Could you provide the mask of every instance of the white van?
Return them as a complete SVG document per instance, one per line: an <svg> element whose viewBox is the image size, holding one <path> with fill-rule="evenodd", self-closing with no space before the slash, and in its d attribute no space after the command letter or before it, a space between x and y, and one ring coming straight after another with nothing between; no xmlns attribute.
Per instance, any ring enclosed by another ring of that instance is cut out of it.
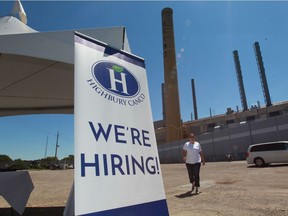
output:
<svg viewBox="0 0 288 216"><path fill-rule="evenodd" d="M259 167L272 163L284 163L288 162L288 141L278 141L276 142L271 142L256 144L251 145L248 147L246 160L248 164L254 164Z"/></svg>

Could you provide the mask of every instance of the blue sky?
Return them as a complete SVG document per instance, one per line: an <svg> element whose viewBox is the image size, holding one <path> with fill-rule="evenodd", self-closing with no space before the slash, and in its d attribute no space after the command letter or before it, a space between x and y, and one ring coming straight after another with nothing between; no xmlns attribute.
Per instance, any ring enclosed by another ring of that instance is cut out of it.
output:
<svg viewBox="0 0 288 216"><path fill-rule="evenodd" d="M49 31L119 26L126 26L131 52L145 59L152 110L154 120L162 120L162 109L161 84L164 80L163 68L161 10L166 7L171 7L173 11L179 89L181 113L183 121L191 120L191 113L193 113L191 79L195 80L198 112L198 118L210 117L210 108L213 115L223 114L229 106L235 110L237 106L242 110L232 51L238 50L248 106L256 105L258 100L261 105L265 104L253 48L255 41L259 42L261 50L272 103L288 100L288 63L287 59L288 47L287 38L288 2L282 1L273 2L269 1L176 1L115 1L111 2L99 1L52 1L48 2L34 1L21 1L28 18L28 26L40 32ZM48 135L48 145L47 156L54 156L55 152L56 134L60 132L58 155L60 159L66 155L73 154L73 115L27 115L29 116L5 117L0 118L0 154L7 154L13 159L35 159L44 157L47 137ZM12 9L13 1L0 1L0 16L8 15Z"/></svg>

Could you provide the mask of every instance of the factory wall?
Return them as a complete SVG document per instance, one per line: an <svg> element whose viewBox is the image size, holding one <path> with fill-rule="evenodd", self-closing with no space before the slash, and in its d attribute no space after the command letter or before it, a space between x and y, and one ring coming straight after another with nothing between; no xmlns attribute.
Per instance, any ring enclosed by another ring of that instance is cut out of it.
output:
<svg viewBox="0 0 288 216"><path fill-rule="evenodd" d="M282 115L277 117L273 117L266 119L261 119L239 124L232 124L225 128L218 128L211 132L199 135L197 138L201 145L207 161L222 161L226 160L226 153L232 153L234 160L246 160L246 152L249 145L264 142L288 140L288 115ZM178 163L182 162L182 148L187 139L176 141L174 142L158 145L158 150L161 163Z"/></svg>

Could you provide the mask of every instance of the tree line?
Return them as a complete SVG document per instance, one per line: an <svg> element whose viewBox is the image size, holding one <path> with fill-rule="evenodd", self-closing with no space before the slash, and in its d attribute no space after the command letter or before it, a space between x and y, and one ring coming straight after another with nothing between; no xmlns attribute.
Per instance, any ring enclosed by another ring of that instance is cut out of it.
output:
<svg viewBox="0 0 288 216"><path fill-rule="evenodd" d="M48 157L36 160L25 160L19 159L13 160L7 155L0 155L0 171L10 171L14 170L33 169L59 169L74 168L74 155L70 155L60 160L56 157Z"/></svg>

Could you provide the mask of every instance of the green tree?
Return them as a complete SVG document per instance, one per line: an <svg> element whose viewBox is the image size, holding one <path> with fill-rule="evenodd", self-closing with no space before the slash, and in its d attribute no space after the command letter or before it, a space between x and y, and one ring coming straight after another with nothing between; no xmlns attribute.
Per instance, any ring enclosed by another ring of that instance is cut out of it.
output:
<svg viewBox="0 0 288 216"><path fill-rule="evenodd" d="M61 162L63 162L67 164L74 164L74 155L69 155L69 156L62 159Z"/></svg>
<svg viewBox="0 0 288 216"><path fill-rule="evenodd" d="M0 155L0 162L12 162L12 160L9 156L5 155Z"/></svg>
<svg viewBox="0 0 288 216"><path fill-rule="evenodd" d="M47 168L51 167L54 163L55 165L55 162L58 162L57 158L53 157L48 157L41 159L41 165L43 168Z"/></svg>
<svg viewBox="0 0 288 216"><path fill-rule="evenodd" d="M0 169L7 169L7 168L12 162L13 161L9 156L5 155L0 155Z"/></svg>
<svg viewBox="0 0 288 216"><path fill-rule="evenodd" d="M29 169L29 168L28 164L24 161L21 160L21 159L18 159L14 160L12 164L7 168L10 170L18 170Z"/></svg>

